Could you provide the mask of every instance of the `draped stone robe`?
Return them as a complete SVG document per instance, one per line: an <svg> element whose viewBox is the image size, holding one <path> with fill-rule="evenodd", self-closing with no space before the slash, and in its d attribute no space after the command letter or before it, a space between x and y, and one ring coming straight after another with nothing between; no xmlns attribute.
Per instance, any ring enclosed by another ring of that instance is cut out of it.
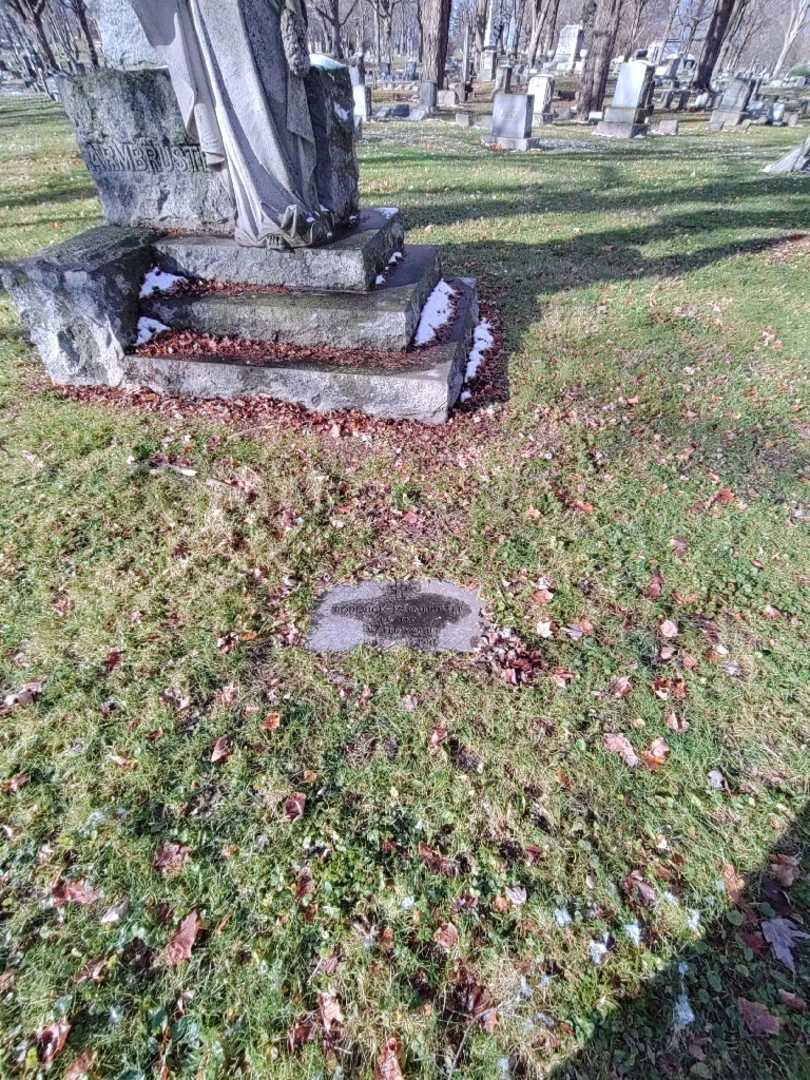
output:
<svg viewBox="0 0 810 1080"><path fill-rule="evenodd" d="M253 246L300 246L318 244L332 236L330 214L320 206L315 183L316 149L304 80L309 62L307 54L292 72L282 36L282 19L304 19L297 0L130 0L150 42L167 66L186 127L199 141L210 167L224 173L232 191L237 213L235 236L238 243Z"/></svg>

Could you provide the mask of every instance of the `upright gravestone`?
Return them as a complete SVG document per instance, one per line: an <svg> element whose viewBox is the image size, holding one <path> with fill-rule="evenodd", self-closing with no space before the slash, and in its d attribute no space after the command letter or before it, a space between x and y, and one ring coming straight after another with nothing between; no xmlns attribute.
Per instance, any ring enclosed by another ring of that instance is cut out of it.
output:
<svg viewBox="0 0 810 1080"><path fill-rule="evenodd" d="M509 94L511 91L513 71L513 64L506 62L498 65L496 76L496 87L495 92L500 93Z"/></svg>
<svg viewBox="0 0 810 1080"><path fill-rule="evenodd" d="M552 61L553 70L564 73L569 73L573 72L582 50L584 31L582 25L576 24L568 24L561 29L555 54Z"/></svg>
<svg viewBox="0 0 810 1080"><path fill-rule="evenodd" d="M531 138L534 102L534 98L530 95L498 93L494 97L491 135L484 140L485 144L493 149L518 150L535 149L539 141Z"/></svg>
<svg viewBox="0 0 810 1080"><path fill-rule="evenodd" d="M540 74L531 77L528 84L527 93L534 98L534 123L550 124L553 120L552 109L552 104L555 88L555 81L553 76Z"/></svg>
<svg viewBox="0 0 810 1080"><path fill-rule="evenodd" d="M742 77L732 77L725 86L719 99L716 103L710 121L710 127L716 131L734 128L741 124L756 86L756 80Z"/></svg>
<svg viewBox="0 0 810 1080"><path fill-rule="evenodd" d="M650 103L654 77L654 67L645 61L628 61L621 65L612 102L605 111L604 118L596 127L596 134L608 137L627 138L647 134L649 117L651 112Z"/></svg>
<svg viewBox="0 0 810 1080"><path fill-rule="evenodd" d="M403 77L406 82L415 82L417 78L417 60L408 60L405 65Z"/></svg>
<svg viewBox="0 0 810 1080"><path fill-rule="evenodd" d="M437 108L438 92L437 84L430 80L424 80L420 83L419 94L420 102L423 108L429 113L433 112Z"/></svg>
<svg viewBox="0 0 810 1080"><path fill-rule="evenodd" d="M267 395L320 411L358 409L375 416L443 423L462 388L477 310L477 291L473 278L442 280L438 249L417 246L400 262L405 230L395 208L359 210L351 77L343 64L299 51L307 31L301 13L295 35L286 34L280 9L262 0L229 0L220 17L201 4L193 21L179 18L186 0L161 0L160 6L137 4L164 67L155 67L142 48L128 47L133 66L61 78L62 98L101 198L107 223L2 269L2 278L54 383L139 387L198 398ZM158 282L168 274L202 282L200 292L163 292ZM424 346L414 355L409 351L427 306ZM247 355L236 346L247 338L260 347ZM218 289L219 283L240 285L235 293ZM193 74L195 99L185 96ZM178 343L207 341L205 349ZM440 303L426 304L438 288ZM306 362L295 360L304 345Z"/></svg>

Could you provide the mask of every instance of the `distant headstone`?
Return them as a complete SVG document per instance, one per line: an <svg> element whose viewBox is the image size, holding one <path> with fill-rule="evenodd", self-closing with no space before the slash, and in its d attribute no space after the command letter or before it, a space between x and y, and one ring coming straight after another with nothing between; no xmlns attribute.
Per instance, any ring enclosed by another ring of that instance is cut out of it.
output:
<svg viewBox="0 0 810 1080"><path fill-rule="evenodd" d="M533 76L529 79L527 93L534 98L534 122L550 123L552 119L552 103L554 95L555 85L554 77L550 75L539 74Z"/></svg>
<svg viewBox="0 0 810 1080"><path fill-rule="evenodd" d="M597 134L609 137L629 138L647 133L654 76L654 67L645 61L635 60L621 64L612 102L605 111L604 118L595 130Z"/></svg>
<svg viewBox="0 0 810 1080"><path fill-rule="evenodd" d="M486 144L495 149L520 150L534 149L538 141L531 138L533 118L534 98L527 94L511 94L499 93L494 96L491 129L491 137L486 140Z"/></svg>
<svg viewBox="0 0 810 1080"><path fill-rule="evenodd" d="M560 72L573 72L582 48L584 30L580 24L570 24L561 29L556 49L552 63L553 69Z"/></svg>
<svg viewBox="0 0 810 1080"><path fill-rule="evenodd" d="M410 60L406 62L403 75L404 80L410 82L416 81L417 77L417 60Z"/></svg>
<svg viewBox="0 0 810 1080"><path fill-rule="evenodd" d="M430 111L434 110L437 105L438 90L435 82L428 80L423 80L420 84L419 91L419 95L421 106Z"/></svg>
<svg viewBox="0 0 810 1080"><path fill-rule="evenodd" d="M775 101L770 107L768 111L768 120L771 125L776 126L782 126L784 122L786 107L784 102L780 101Z"/></svg>
<svg viewBox="0 0 810 1080"><path fill-rule="evenodd" d="M457 112L455 115L455 123L458 125L466 128L473 127L475 123L475 117L472 113L466 112Z"/></svg>
<svg viewBox="0 0 810 1080"><path fill-rule="evenodd" d="M162 63L154 49L149 43L136 16L130 0L91 0L91 8L99 31L104 59L110 68L124 68L161 67Z"/></svg>
<svg viewBox="0 0 810 1080"><path fill-rule="evenodd" d="M756 87L756 80L749 78L733 77L728 82L714 108L710 122L711 129L717 131L735 127L742 122Z"/></svg>
<svg viewBox="0 0 810 1080"><path fill-rule="evenodd" d="M307 646L314 652L345 652L364 645L386 648L404 646L431 652L445 651L470 652L475 649L480 635L480 599L477 592L438 580L424 580L415 582L393 583L366 582L356 586L340 586L323 595L313 615Z"/></svg>
<svg viewBox="0 0 810 1080"><path fill-rule="evenodd" d="M496 93L503 93L507 94L511 92L512 79L513 73L513 68L512 64L506 63L498 66L496 77Z"/></svg>
<svg viewBox="0 0 810 1080"><path fill-rule="evenodd" d="M654 130L656 134L666 136L674 136L679 134L679 120L672 118L670 119L664 119L660 120Z"/></svg>
<svg viewBox="0 0 810 1080"><path fill-rule="evenodd" d="M453 89L437 90L437 104L439 108L450 109L454 109L459 103L458 93Z"/></svg>

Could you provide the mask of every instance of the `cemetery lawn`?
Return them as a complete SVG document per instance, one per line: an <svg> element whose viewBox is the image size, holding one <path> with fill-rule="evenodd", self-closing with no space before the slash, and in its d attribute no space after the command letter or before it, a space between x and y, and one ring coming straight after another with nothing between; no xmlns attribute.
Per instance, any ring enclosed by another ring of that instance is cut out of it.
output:
<svg viewBox="0 0 810 1080"><path fill-rule="evenodd" d="M799 140L803 132L761 129L717 136L691 117L678 138L608 145L573 127L554 130L572 149L520 156L484 152L477 134L442 123L369 125L361 150L364 203L402 206L412 243L440 244L449 273L474 274L500 316L508 358L509 402L479 403L443 430L299 416L293 410L186 408L144 397L66 393L48 385L5 294L0 295L0 628L0 896L0 1075L49 1076L350 1078L529 1077L810 1077L810 943L796 934L810 929L808 708L807 373L810 308L810 178L765 178L759 169ZM376 576L445 578L482 589L491 641L478 658L372 650L319 658L302 646L314 600L330 584ZM0 251L15 258L99 222L99 205L57 108L13 99L0 104Z"/></svg>

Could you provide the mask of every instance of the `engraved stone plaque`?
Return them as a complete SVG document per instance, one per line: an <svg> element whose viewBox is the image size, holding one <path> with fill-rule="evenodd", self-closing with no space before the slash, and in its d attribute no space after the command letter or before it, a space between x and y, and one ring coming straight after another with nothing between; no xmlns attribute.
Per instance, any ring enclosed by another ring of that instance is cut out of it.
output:
<svg viewBox="0 0 810 1080"><path fill-rule="evenodd" d="M469 652L475 649L479 637L480 599L476 591L464 589L451 583L434 580L412 582L366 582L356 586L340 586L325 594L314 613L307 644L313 652L344 652L365 644L384 648L403 646L434 652L443 651Z"/></svg>

